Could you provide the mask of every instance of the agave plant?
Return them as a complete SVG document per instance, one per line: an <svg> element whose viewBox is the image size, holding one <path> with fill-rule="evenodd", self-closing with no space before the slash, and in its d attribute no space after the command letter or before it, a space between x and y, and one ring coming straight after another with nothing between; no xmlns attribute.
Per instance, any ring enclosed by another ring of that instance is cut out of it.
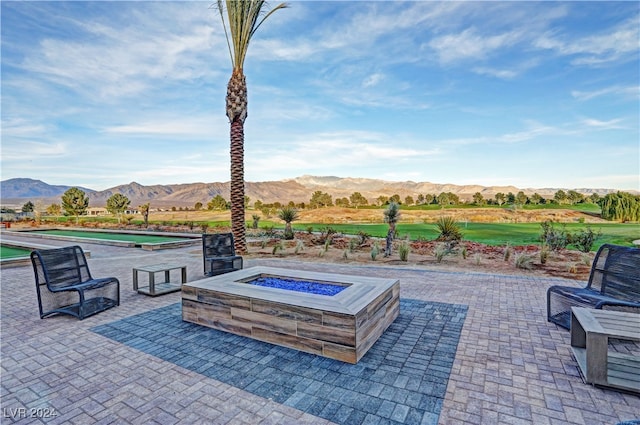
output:
<svg viewBox="0 0 640 425"><path fill-rule="evenodd" d="M460 241L462 238L462 234L459 226L452 217L440 217L436 222L436 226L439 232L438 241Z"/></svg>
<svg viewBox="0 0 640 425"><path fill-rule="evenodd" d="M299 219L298 213L297 209L293 208L294 207L284 206L278 213L278 217L285 222L285 228L284 235L285 239L293 239L294 235L291 223Z"/></svg>

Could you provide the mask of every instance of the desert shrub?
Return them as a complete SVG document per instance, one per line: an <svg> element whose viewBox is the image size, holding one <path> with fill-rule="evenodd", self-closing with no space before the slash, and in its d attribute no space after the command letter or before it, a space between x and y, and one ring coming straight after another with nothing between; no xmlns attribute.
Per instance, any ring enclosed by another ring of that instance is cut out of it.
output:
<svg viewBox="0 0 640 425"><path fill-rule="evenodd" d="M587 253L583 253L581 256L581 262L585 265L589 267L591 266L591 258Z"/></svg>
<svg viewBox="0 0 640 425"><path fill-rule="evenodd" d="M505 261L509 261L510 258L512 253L512 248L510 244L508 242L505 247L505 249L503 253L503 260Z"/></svg>
<svg viewBox="0 0 640 425"><path fill-rule="evenodd" d="M308 226L307 225L306 230L308 234L312 234L313 232L313 226Z"/></svg>
<svg viewBox="0 0 640 425"><path fill-rule="evenodd" d="M571 236L566 230L565 226L563 224L562 229L559 230L554 227L553 222L548 220L541 223L542 231L540 238L543 244L545 244L553 251L558 251L567 247L571 241Z"/></svg>
<svg viewBox="0 0 640 425"><path fill-rule="evenodd" d="M284 246L282 242L283 241L278 241L278 242L274 244L272 252L273 256L274 255L279 251L284 251Z"/></svg>
<svg viewBox="0 0 640 425"><path fill-rule="evenodd" d="M209 226L208 223L202 223L200 226L202 233L206 233Z"/></svg>
<svg viewBox="0 0 640 425"><path fill-rule="evenodd" d="M328 226L320 229L320 238L321 242L325 243L328 241L330 245L332 237L338 232L333 228L329 226Z"/></svg>
<svg viewBox="0 0 640 425"><path fill-rule="evenodd" d="M462 234L459 226L452 217L440 217L435 223L437 228L439 232L439 235L436 240L441 241L460 241L462 238Z"/></svg>
<svg viewBox="0 0 640 425"><path fill-rule="evenodd" d="M343 260L348 260L349 256L348 258L348 251L346 248L343 252L343 257L342 255Z"/></svg>
<svg viewBox="0 0 640 425"><path fill-rule="evenodd" d="M253 214L252 217L252 228L254 229L258 229L259 219L260 221L260 215L256 214Z"/></svg>
<svg viewBox="0 0 640 425"><path fill-rule="evenodd" d="M327 252L329 249L330 244L331 246L331 239L329 238L327 238L324 243L323 248L324 252Z"/></svg>
<svg viewBox="0 0 640 425"><path fill-rule="evenodd" d="M358 241L360 245L363 245L370 239L371 235L364 231L361 230L357 232L358 237Z"/></svg>
<svg viewBox="0 0 640 425"><path fill-rule="evenodd" d="M460 252L463 259L467 259L468 253L467 247L465 246L463 246Z"/></svg>
<svg viewBox="0 0 640 425"><path fill-rule="evenodd" d="M515 264L516 268L520 269L531 270L533 267L533 262L534 258L533 255L532 255L525 253L519 253L521 254L516 254L515 259Z"/></svg>
<svg viewBox="0 0 640 425"><path fill-rule="evenodd" d="M377 256L379 253L379 247L377 242L375 242L372 247L371 250L371 258L374 262L376 260Z"/></svg>
<svg viewBox="0 0 640 425"><path fill-rule="evenodd" d="M294 252L296 254L300 253L299 252L304 250L304 245L303 241L299 240L298 240L295 247Z"/></svg>
<svg viewBox="0 0 640 425"><path fill-rule="evenodd" d="M577 248L580 252L586 253L590 252L596 240L601 236L601 232L594 233L590 226L587 226L586 229L582 229L575 233L571 235L571 244Z"/></svg>
<svg viewBox="0 0 640 425"><path fill-rule="evenodd" d="M401 261L405 261L405 263L408 259L408 256L410 252L410 246L408 242L406 241L402 241L399 246L398 249L399 256Z"/></svg>
<svg viewBox="0 0 640 425"><path fill-rule="evenodd" d="M357 247L358 246L358 242L354 238L350 238L349 243L349 252L354 252L354 251Z"/></svg>
<svg viewBox="0 0 640 425"><path fill-rule="evenodd" d="M541 247L539 255L540 255L540 263L542 264L546 264L547 262L550 251L549 250L548 245L544 244Z"/></svg>
<svg viewBox="0 0 640 425"><path fill-rule="evenodd" d="M434 251L434 255L436 259L437 262L440 263L446 255L450 253L451 252L449 248L446 244L439 244L435 247Z"/></svg>
<svg viewBox="0 0 640 425"><path fill-rule="evenodd" d="M265 235L269 236L273 236L275 233L274 226L272 225L270 226L266 226L262 227L263 230Z"/></svg>
<svg viewBox="0 0 640 425"><path fill-rule="evenodd" d="M474 254L474 261L476 265L480 265L481 263L482 258L480 254L479 253L475 253L477 254Z"/></svg>

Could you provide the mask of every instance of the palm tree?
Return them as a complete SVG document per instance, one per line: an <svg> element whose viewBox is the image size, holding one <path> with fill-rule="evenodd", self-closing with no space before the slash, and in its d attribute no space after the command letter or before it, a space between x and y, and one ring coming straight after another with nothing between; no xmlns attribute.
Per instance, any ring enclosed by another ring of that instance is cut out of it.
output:
<svg viewBox="0 0 640 425"><path fill-rule="evenodd" d="M226 37L233 69L227 88L226 103L226 114L230 122L230 143L231 169L230 192L232 232L234 236L235 251L240 254L246 253L244 174L244 122L247 117L247 89L243 66L249 44L253 36L262 23L277 10L288 6L283 2L264 15L264 9L266 2L262 0L246 0L242 1L226 0L226 11L228 22L228 29L225 20L225 12L222 0L218 0L217 5L222 21Z"/></svg>

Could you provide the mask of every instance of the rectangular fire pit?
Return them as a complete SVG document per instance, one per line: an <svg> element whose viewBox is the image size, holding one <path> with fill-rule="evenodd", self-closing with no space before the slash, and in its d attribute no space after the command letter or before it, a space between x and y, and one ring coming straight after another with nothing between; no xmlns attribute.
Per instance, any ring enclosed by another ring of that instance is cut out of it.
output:
<svg viewBox="0 0 640 425"><path fill-rule="evenodd" d="M357 363L399 314L399 280L335 274L264 267L254 267L187 283L182 286L182 316L185 321L350 363ZM331 296L253 285L246 282L261 277L276 277L346 286L344 290Z"/></svg>

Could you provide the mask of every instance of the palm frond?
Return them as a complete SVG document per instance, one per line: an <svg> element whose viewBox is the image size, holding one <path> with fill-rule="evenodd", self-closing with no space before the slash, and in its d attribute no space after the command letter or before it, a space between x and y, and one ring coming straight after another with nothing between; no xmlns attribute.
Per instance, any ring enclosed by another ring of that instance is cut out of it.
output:
<svg viewBox="0 0 640 425"><path fill-rule="evenodd" d="M225 0L226 8L227 22L225 22L224 14L225 8L222 0L218 0L217 5L218 10L222 19L223 25L232 63L234 69L242 69L250 41L257 30L267 18L277 10L289 7L287 3L281 3L266 13L264 13L267 3L263 0Z"/></svg>

